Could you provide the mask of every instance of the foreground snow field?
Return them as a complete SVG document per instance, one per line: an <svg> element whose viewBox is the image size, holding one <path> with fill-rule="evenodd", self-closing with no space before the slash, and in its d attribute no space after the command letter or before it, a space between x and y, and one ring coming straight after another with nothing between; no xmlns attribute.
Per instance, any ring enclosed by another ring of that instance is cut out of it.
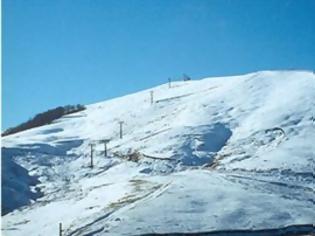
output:
<svg viewBox="0 0 315 236"><path fill-rule="evenodd" d="M29 235L58 235L59 222L63 227L63 235L133 235L149 233L192 232L232 229L258 229L282 227L293 224L315 224L315 194L314 190L315 150L315 74L307 71L262 71L241 76L210 78L197 81L173 82L170 89L167 84L126 96L86 106L86 110L63 117L51 124L2 138L2 169L3 179L2 208L6 214L2 219L2 234L10 236ZM94 168L90 168L90 142L95 143ZM104 144L100 143L101 139L110 139L108 146L108 157L104 157ZM123 139L119 138L119 121L123 121ZM150 100L150 91L153 91L153 105Z"/></svg>

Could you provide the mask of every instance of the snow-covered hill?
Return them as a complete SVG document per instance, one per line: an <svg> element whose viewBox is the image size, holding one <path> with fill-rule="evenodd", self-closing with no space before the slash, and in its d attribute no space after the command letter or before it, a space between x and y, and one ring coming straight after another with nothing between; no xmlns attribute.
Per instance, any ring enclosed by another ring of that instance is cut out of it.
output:
<svg viewBox="0 0 315 236"><path fill-rule="evenodd" d="M194 232L227 229L253 229L274 228L294 224L311 224L315 222L315 194L314 190L315 150L315 74L307 71L264 71L240 76L209 78L197 81L173 82L170 89L167 84L126 96L90 105L83 111L63 117L52 124L8 136L2 139L2 170L3 180L2 209L9 213L3 217L2 230L3 235L57 235L60 221L63 225L64 235L127 235L157 232ZM90 168L90 142L95 143L94 168ZM98 141L109 138L108 157L104 157L104 144ZM120 138L119 121L123 121L123 138ZM153 104L150 96L153 90Z"/></svg>

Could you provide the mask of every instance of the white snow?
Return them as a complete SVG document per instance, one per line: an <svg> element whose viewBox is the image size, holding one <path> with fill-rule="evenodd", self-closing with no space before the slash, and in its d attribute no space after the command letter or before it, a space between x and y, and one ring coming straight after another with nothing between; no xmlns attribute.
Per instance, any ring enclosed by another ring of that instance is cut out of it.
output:
<svg viewBox="0 0 315 236"><path fill-rule="evenodd" d="M303 71L263 71L240 76L209 78L197 81L173 82L171 88L166 84L133 94L87 106L86 110L63 117L52 124L11 135L3 138L2 169L6 177L3 182L4 202L13 211L3 216L2 235L57 235L59 222L63 223L65 235L124 235L158 232L190 232L226 229L246 229L279 227L291 224L305 224L314 223L315 215L314 198L315 144L315 76L313 72ZM94 169L89 168L90 142L95 141ZM140 160L136 162L118 158L136 151L140 153ZM103 145L96 140L111 139L108 145L110 157L104 157ZM123 138L119 139L119 121L123 121ZM154 95L154 103L150 104L150 90ZM14 173L18 169L23 169L23 175ZM36 175L40 183L36 182Z"/></svg>

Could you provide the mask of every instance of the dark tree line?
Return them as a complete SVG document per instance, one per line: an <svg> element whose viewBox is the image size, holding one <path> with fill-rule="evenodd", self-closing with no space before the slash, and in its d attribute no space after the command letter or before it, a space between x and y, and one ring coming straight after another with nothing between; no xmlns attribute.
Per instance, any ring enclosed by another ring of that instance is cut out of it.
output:
<svg viewBox="0 0 315 236"><path fill-rule="evenodd" d="M4 136L12 134L26 130L32 128L42 126L48 124L57 119L62 117L62 116L80 111L85 110L85 106L79 104L77 105L68 105L61 107L57 107L38 114L26 122L23 123L14 127L8 129L2 133L2 136Z"/></svg>

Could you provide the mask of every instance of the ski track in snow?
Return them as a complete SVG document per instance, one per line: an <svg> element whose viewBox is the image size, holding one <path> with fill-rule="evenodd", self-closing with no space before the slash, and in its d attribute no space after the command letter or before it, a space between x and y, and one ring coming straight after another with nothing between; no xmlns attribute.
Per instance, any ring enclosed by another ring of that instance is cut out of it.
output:
<svg viewBox="0 0 315 236"><path fill-rule="evenodd" d="M59 222L63 223L64 235L133 235L149 233L190 232L235 229L257 229L282 227L292 224L315 224L315 144L315 74L305 71L264 71L240 76L209 78L197 81L173 82L170 89L167 84L133 94L87 106L86 110L63 117L51 124L8 136L2 139L2 170L4 174L2 199L2 207L7 214L3 216L2 235L57 235ZM109 157L104 157L103 144L97 143L94 155L94 169L89 168L89 142L106 138L111 139L108 148ZM121 156L131 155L136 150L140 158L137 162L124 160ZM119 138L119 121L123 121L123 139ZM154 91L154 104L150 104L150 91Z"/></svg>

